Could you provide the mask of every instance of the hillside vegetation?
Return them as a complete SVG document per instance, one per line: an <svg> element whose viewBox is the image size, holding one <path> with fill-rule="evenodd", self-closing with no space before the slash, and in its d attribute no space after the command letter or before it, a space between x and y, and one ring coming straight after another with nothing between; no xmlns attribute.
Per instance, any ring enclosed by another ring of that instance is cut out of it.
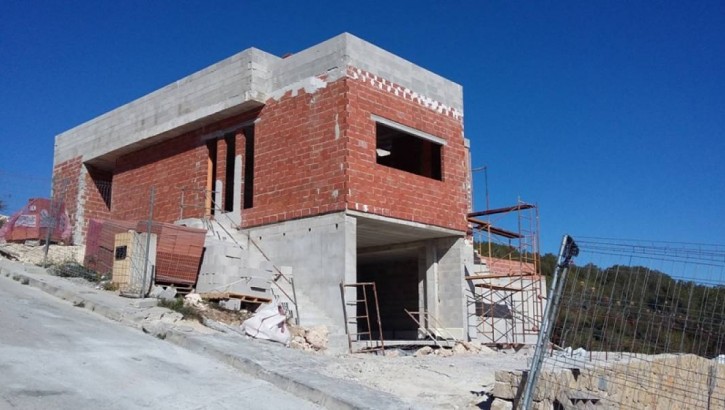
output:
<svg viewBox="0 0 725 410"><path fill-rule="evenodd" d="M622 351L652 354L682 352L692 353L706 357L713 357L725 353L725 285L711 286L684 280L673 279L672 274L641 266L626 266L620 265L601 267L591 263L583 266L570 266L559 313L554 328L552 342L563 347L584 348L591 351ZM548 253L540 257L541 272L547 277L547 284L550 284L556 263L556 255ZM492 256L516 259L520 255L515 248L492 243ZM481 244L486 256L488 244Z"/></svg>

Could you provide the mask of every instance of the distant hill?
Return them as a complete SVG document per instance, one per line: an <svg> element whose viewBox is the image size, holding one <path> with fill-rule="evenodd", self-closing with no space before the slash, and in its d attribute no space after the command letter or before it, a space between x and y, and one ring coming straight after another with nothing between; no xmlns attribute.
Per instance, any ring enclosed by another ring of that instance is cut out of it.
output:
<svg viewBox="0 0 725 410"><path fill-rule="evenodd" d="M712 357L725 353L725 286L709 286L688 281L673 279L670 274L642 266L629 266L617 265L603 268L591 263L583 266L574 266L570 268L551 342L563 347L584 348L591 351L621 351L654 354L670 352L689 352L705 357ZM540 257L541 272L547 277L547 287L551 282L557 256L548 252ZM498 244L491 244L492 256L518 258L518 249ZM482 255L488 256L488 243L475 244L483 250Z"/></svg>

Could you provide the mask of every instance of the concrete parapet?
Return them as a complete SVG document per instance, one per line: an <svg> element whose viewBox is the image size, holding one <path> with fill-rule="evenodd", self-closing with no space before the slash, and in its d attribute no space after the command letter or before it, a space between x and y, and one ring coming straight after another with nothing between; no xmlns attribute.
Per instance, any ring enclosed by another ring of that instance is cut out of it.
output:
<svg viewBox="0 0 725 410"><path fill-rule="evenodd" d="M350 34L344 33L284 59L254 48L248 49L181 79L56 136L54 164L57 165L77 157L99 168L110 169L118 156L182 134L228 117L258 108L281 90L312 87L324 87L324 83L348 75L348 67L352 66L366 71L375 77L398 84L421 98L462 113L463 98L461 86Z"/></svg>

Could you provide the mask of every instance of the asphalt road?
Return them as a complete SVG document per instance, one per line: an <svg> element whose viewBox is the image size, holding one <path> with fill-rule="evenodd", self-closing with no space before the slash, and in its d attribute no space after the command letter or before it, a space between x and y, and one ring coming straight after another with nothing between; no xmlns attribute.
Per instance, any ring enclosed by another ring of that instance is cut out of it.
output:
<svg viewBox="0 0 725 410"><path fill-rule="evenodd" d="M22 285L3 276L0 280L0 409L241 409L315 409L319 407L289 394L264 381L255 379L213 359L204 357L88 312L52 297L37 289Z"/></svg>

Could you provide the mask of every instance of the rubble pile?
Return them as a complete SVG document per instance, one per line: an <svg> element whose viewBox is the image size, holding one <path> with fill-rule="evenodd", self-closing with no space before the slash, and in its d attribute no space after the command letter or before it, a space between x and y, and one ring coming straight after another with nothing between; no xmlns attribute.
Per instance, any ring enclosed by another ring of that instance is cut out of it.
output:
<svg viewBox="0 0 725 410"><path fill-rule="evenodd" d="M323 351L327 349L329 331L326 326L315 326L308 328L291 325L289 326L292 337L290 344L290 347L296 349L306 351Z"/></svg>
<svg viewBox="0 0 725 410"><path fill-rule="evenodd" d="M413 355L415 357L419 357L431 355L434 355L442 357L448 357L456 355L477 354L495 354L496 352L489 347L465 341L457 341L455 345L451 348L441 348L435 349L430 346L425 346L417 350Z"/></svg>

